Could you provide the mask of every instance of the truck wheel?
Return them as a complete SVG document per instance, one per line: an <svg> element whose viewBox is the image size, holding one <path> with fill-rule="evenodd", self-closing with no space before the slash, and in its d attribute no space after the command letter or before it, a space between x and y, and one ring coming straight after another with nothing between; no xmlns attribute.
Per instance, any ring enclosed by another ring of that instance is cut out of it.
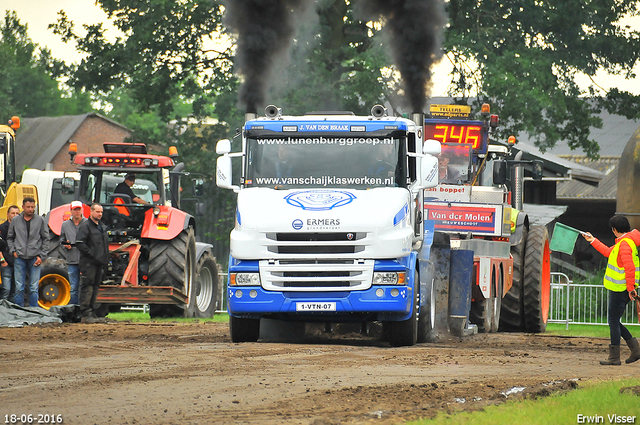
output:
<svg viewBox="0 0 640 425"><path fill-rule="evenodd" d="M432 342L435 340L435 326L436 306L435 285L434 278L435 268L432 262L428 263L426 276L427 280L427 289L425 295L425 306L420 308L418 323L418 332L417 343ZM420 294L421 297L424 294Z"/></svg>
<svg viewBox="0 0 640 425"><path fill-rule="evenodd" d="M476 300L471 302L470 318L470 322L477 325L479 333L488 333L493 332L493 325L495 317L496 299L494 296L495 290L495 271L493 271L490 286L491 284L490 292L491 296L489 298L485 298L478 289L477 291L478 295Z"/></svg>
<svg viewBox="0 0 640 425"><path fill-rule="evenodd" d="M260 332L260 319L249 319L230 316L229 325L232 342L238 343L243 342L255 342L258 340Z"/></svg>
<svg viewBox="0 0 640 425"><path fill-rule="evenodd" d="M219 280L218 267L215 257L208 251L203 253L196 266L196 277L190 291L189 300L189 305L187 313L189 317L202 318L206 318L213 317L216 309Z"/></svg>
<svg viewBox="0 0 640 425"><path fill-rule="evenodd" d="M149 265L149 286L172 286L186 295L194 282L195 266L195 240L194 231L191 227L184 230L172 240L152 240L150 244ZM149 309L150 317L178 317L186 315L185 305L150 304Z"/></svg>
<svg viewBox="0 0 640 425"><path fill-rule="evenodd" d="M390 345L395 347L402 346L411 346L416 343L418 335L418 321L419 299L417 285L414 285L413 296L412 314L409 319L402 321L387 322L390 331L389 338Z"/></svg>
<svg viewBox="0 0 640 425"><path fill-rule="evenodd" d="M524 319L526 332L539 333L545 331L549 312L550 294L550 258L549 239L548 232L545 226L534 226L531 230L528 235L524 260L524 276L523 280L524 296Z"/></svg>
<svg viewBox="0 0 640 425"><path fill-rule="evenodd" d="M494 272L494 276L497 280L497 289L495 298L492 299L493 303L491 330L492 333L498 332L499 329L503 297L502 299L503 289L503 274L501 269L496 277Z"/></svg>
<svg viewBox="0 0 640 425"><path fill-rule="evenodd" d="M523 235L520 243L511 247L511 254L513 258L513 265L512 286L505 295L502 301L502 308L500 316L500 331L507 332L520 332L524 330L523 284L524 266L524 255L528 233L526 226L523 230Z"/></svg>
<svg viewBox="0 0 640 425"><path fill-rule="evenodd" d="M66 260L62 259L57 259L49 258L42 264L41 277L39 283L39 296L38 305L47 310L53 306L60 306L69 304L71 295L71 291L67 268Z"/></svg>

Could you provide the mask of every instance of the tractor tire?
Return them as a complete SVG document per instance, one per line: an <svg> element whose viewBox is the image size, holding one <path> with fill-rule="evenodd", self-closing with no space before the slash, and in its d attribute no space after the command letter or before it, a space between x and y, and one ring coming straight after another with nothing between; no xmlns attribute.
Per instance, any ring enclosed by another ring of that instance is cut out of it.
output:
<svg viewBox="0 0 640 425"><path fill-rule="evenodd" d="M39 296L38 305L47 310L54 306L63 306L69 303L71 296L71 290L67 268L67 263L65 259L55 258L47 258L41 267L41 277L39 283Z"/></svg>
<svg viewBox="0 0 640 425"><path fill-rule="evenodd" d="M149 265L149 286L172 286L184 294L188 294L194 282L195 270L195 240L194 231L191 227L184 230L172 240L152 240L150 244ZM183 317L187 315L187 309L185 305L163 304L150 304L149 309L150 318L165 317Z"/></svg>
<svg viewBox="0 0 640 425"><path fill-rule="evenodd" d="M526 249L524 259L524 269L523 288L524 299L523 303L524 309L524 317L525 331L533 333L545 332L548 318L550 299L550 260L549 237L548 232L545 226L536 226L531 228L527 238Z"/></svg>
<svg viewBox="0 0 640 425"><path fill-rule="evenodd" d="M201 318L206 318L213 317L217 307L217 298L219 287L219 272L216 258L208 251L203 253L196 266L196 273L194 283L191 287L189 298L189 305L187 309L187 313L188 317Z"/></svg>
<svg viewBox="0 0 640 425"><path fill-rule="evenodd" d="M250 342L255 342L259 339L260 329L260 319L249 319L230 316L229 321L230 332L231 338L233 343Z"/></svg>
<svg viewBox="0 0 640 425"><path fill-rule="evenodd" d="M407 320L399 321L386 322L389 333L389 341L390 345L395 347L404 346L411 346L416 343L418 336L418 323L419 317L418 313L419 307L419 290L417 289L417 285L414 285L413 295L412 314Z"/></svg>
<svg viewBox="0 0 640 425"><path fill-rule="evenodd" d="M499 328L501 332L522 332L524 329L523 282L524 270L524 257L528 232L526 226L523 230L523 236L520 243L511 247L511 254L513 258L513 265L512 286L505 295L502 301L502 307L500 317L500 326Z"/></svg>

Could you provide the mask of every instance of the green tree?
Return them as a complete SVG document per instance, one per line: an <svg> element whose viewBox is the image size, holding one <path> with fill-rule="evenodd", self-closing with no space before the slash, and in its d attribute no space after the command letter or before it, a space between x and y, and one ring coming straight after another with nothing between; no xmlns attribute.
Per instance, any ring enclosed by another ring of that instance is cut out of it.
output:
<svg viewBox="0 0 640 425"><path fill-rule="evenodd" d="M27 26L21 24L15 12L6 11L4 18L0 23L0 79L2 86L0 93L0 103L3 109L9 116L16 115L25 117L46 116L57 116L69 114L81 114L92 110L89 95L81 91L69 90L62 90L58 81L68 70L62 61L53 58L49 50L39 48L29 37L27 33Z"/></svg>
<svg viewBox="0 0 640 425"><path fill-rule="evenodd" d="M454 66L450 95L458 97L458 102L467 103L469 97L477 97L477 103L490 102L499 111L503 125L502 134L526 132L537 140L536 144L544 150L555 145L558 140L566 140L571 148L581 147L589 156L596 157L599 147L591 137L589 127L601 127L602 123L596 115L604 105L612 112L631 111L637 114L640 97L616 90L605 93L594 85L585 90L580 89L574 80L579 71L593 77L598 70L634 77L632 70L637 61L640 48L640 33L619 27L616 23L624 16L638 16L638 2L614 0L548 1L526 0L480 1L472 0L452 0L447 3L449 18L445 45Z"/></svg>

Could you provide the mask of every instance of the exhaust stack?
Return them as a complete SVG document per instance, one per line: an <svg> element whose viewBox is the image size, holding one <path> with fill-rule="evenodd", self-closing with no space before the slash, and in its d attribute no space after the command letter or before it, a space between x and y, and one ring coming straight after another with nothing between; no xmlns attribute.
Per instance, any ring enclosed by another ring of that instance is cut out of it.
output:
<svg viewBox="0 0 640 425"><path fill-rule="evenodd" d="M246 111L245 114L245 122L256 119L257 117L257 113L254 111Z"/></svg>

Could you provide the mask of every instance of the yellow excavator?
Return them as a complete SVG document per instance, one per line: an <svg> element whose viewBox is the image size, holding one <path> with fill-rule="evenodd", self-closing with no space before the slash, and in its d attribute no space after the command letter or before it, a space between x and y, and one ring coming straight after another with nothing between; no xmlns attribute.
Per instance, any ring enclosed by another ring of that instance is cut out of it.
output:
<svg viewBox="0 0 640 425"><path fill-rule="evenodd" d="M16 205L21 208L22 200L26 197L33 197L38 204L38 195L36 186L19 184L16 181L15 142L16 144L16 132L20 127L20 120L18 116L14 116L8 121L8 125L0 125L0 195L2 202L2 207L0 207L0 223L6 220L7 210L10 205Z"/></svg>

